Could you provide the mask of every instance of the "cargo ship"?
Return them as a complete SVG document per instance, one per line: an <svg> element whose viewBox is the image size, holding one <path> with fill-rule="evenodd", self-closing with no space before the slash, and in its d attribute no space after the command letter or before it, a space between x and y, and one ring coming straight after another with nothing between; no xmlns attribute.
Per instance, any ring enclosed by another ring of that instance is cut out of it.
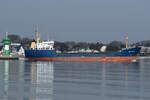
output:
<svg viewBox="0 0 150 100"><path fill-rule="evenodd" d="M102 53L77 53L71 54L65 53L67 54L61 53L57 53L55 49L54 48L54 41L46 41L40 42L40 38L38 34L38 28L36 28L36 42L32 42L31 45L30 49L25 50L25 57L29 59L29 60L33 60L48 61L76 61L76 62L80 61L85 62L89 62L106 61L115 62L117 61L122 62L126 62L136 60L136 56L140 51L141 48L139 47L128 47L128 42L126 42L126 48L123 49L115 53L108 54ZM126 40L128 40L128 37L126 37Z"/></svg>

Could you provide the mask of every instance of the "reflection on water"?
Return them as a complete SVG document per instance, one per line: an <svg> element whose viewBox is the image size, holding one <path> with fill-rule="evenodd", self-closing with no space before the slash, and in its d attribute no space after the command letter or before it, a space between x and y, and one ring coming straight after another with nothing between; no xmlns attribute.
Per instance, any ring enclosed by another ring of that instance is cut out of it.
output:
<svg viewBox="0 0 150 100"><path fill-rule="evenodd" d="M149 88L150 82L150 64L149 60L141 60L137 62L131 63L132 62L126 63L108 62L104 63L100 62L49 62L45 61L39 62L41 61L33 62L35 61L9 60L0 60L0 100L101 100L150 100L150 86Z"/></svg>
<svg viewBox="0 0 150 100"><path fill-rule="evenodd" d="M51 62L46 62L48 63L44 62L32 62L31 67L31 76L32 90L31 88L32 92L32 96L33 94L32 100L52 100L53 88L53 63Z"/></svg>
<svg viewBox="0 0 150 100"><path fill-rule="evenodd" d="M106 62L107 63L96 62L84 63L80 62L80 63L75 62L65 63L58 63L60 62L55 63L55 70L54 77L55 75L54 82L54 98L57 100L77 100L75 99L82 100L101 100L99 99L106 100L149 100L150 98L149 94L150 90L149 86L150 82L150 77L149 79L150 74L150 70L149 66L142 66L146 63L145 62L141 66L141 62L143 63L143 61L138 61L140 62L132 63L126 63Z"/></svg>
<svg viewBox="0 0 150 100"><path fill-rule="evenodd" d="M8 91L8 87L9 73L9 61L4 61L4 100L7 100Z"/></svg>
<svg viewBox="0 0 150 100"><path fill-rule="evenodd" d="M38 62L20 61L15 61L8 60L4 61L0 61L1 66L0 67L0 100L52 100L53 88L53 63L51 62Z"/></svg>

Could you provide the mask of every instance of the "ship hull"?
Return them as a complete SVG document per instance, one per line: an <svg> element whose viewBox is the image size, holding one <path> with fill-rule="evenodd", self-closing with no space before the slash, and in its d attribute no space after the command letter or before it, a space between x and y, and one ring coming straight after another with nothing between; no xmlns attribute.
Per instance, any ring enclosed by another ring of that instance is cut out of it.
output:
<svg viewBox="0 0 150 100"><path fill-rule="evenodd" d="M58 61L73 62L100 62L98 61L107 62L127 62L136 60L136 56L127 57L129 56L125 57L127 56L121 57L122 56L118 57L48 57L42 58L44 57L40 58L29 58L30 60L41 61Z"/></svg>
<svg viewBox="0 0 150 100"><path fill-rule="evenodd" d="M28 58L30 60L48 61L74 61L79 62L77 61L84 62L95 62L100 61L115 62L117 61L122 62L126 62L131 61L136 59L137 52L138 54L140 50L140 48L138 47L133 47L135 48L130 48L124 49L118 52L110 54L91 54L85 53L79 54L81 53L77 54L70 54L56 53L56 51L54 50L25 50L25 54L26 58Z"/></svg>

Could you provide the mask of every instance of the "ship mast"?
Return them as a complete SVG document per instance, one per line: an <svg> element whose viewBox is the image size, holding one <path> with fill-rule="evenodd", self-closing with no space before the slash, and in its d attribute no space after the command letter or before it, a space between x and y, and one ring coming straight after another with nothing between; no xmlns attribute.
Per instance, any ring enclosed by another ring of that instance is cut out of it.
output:
<svg viewBox="0 0 150 100"><path fill-rule="evenodd" d="M126 48L128 48L128 36L125 37L126 43Z"/></svg>
<svg viewBox="0 0 150 100"><path fill-rule="evenodd" d="M38 25L36 25L36 31L35 29L36 39L36 43L37 49L39 44L40 39L38 29Z"/></svg>

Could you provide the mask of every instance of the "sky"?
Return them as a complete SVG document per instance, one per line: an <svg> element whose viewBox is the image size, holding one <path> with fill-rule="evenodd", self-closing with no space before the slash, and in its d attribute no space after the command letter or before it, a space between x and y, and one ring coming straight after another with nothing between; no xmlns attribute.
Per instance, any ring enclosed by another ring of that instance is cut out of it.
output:
<svg viewBox="0 0 150 100"><path fill-rule="evenodd" d="M0 38L3 38L6 31L10 34L17 34L23 37L32 37L36 36L34 32L36 24L38 23L40 36L42 40L51 39L57 41L76 41L97 42L109 42L114 40L123 41L127 33L130 42L135 42L143 40L150 40L150 14L149 12L150 8L149 3L150 5L150 0L0 0Z"/></svg>

